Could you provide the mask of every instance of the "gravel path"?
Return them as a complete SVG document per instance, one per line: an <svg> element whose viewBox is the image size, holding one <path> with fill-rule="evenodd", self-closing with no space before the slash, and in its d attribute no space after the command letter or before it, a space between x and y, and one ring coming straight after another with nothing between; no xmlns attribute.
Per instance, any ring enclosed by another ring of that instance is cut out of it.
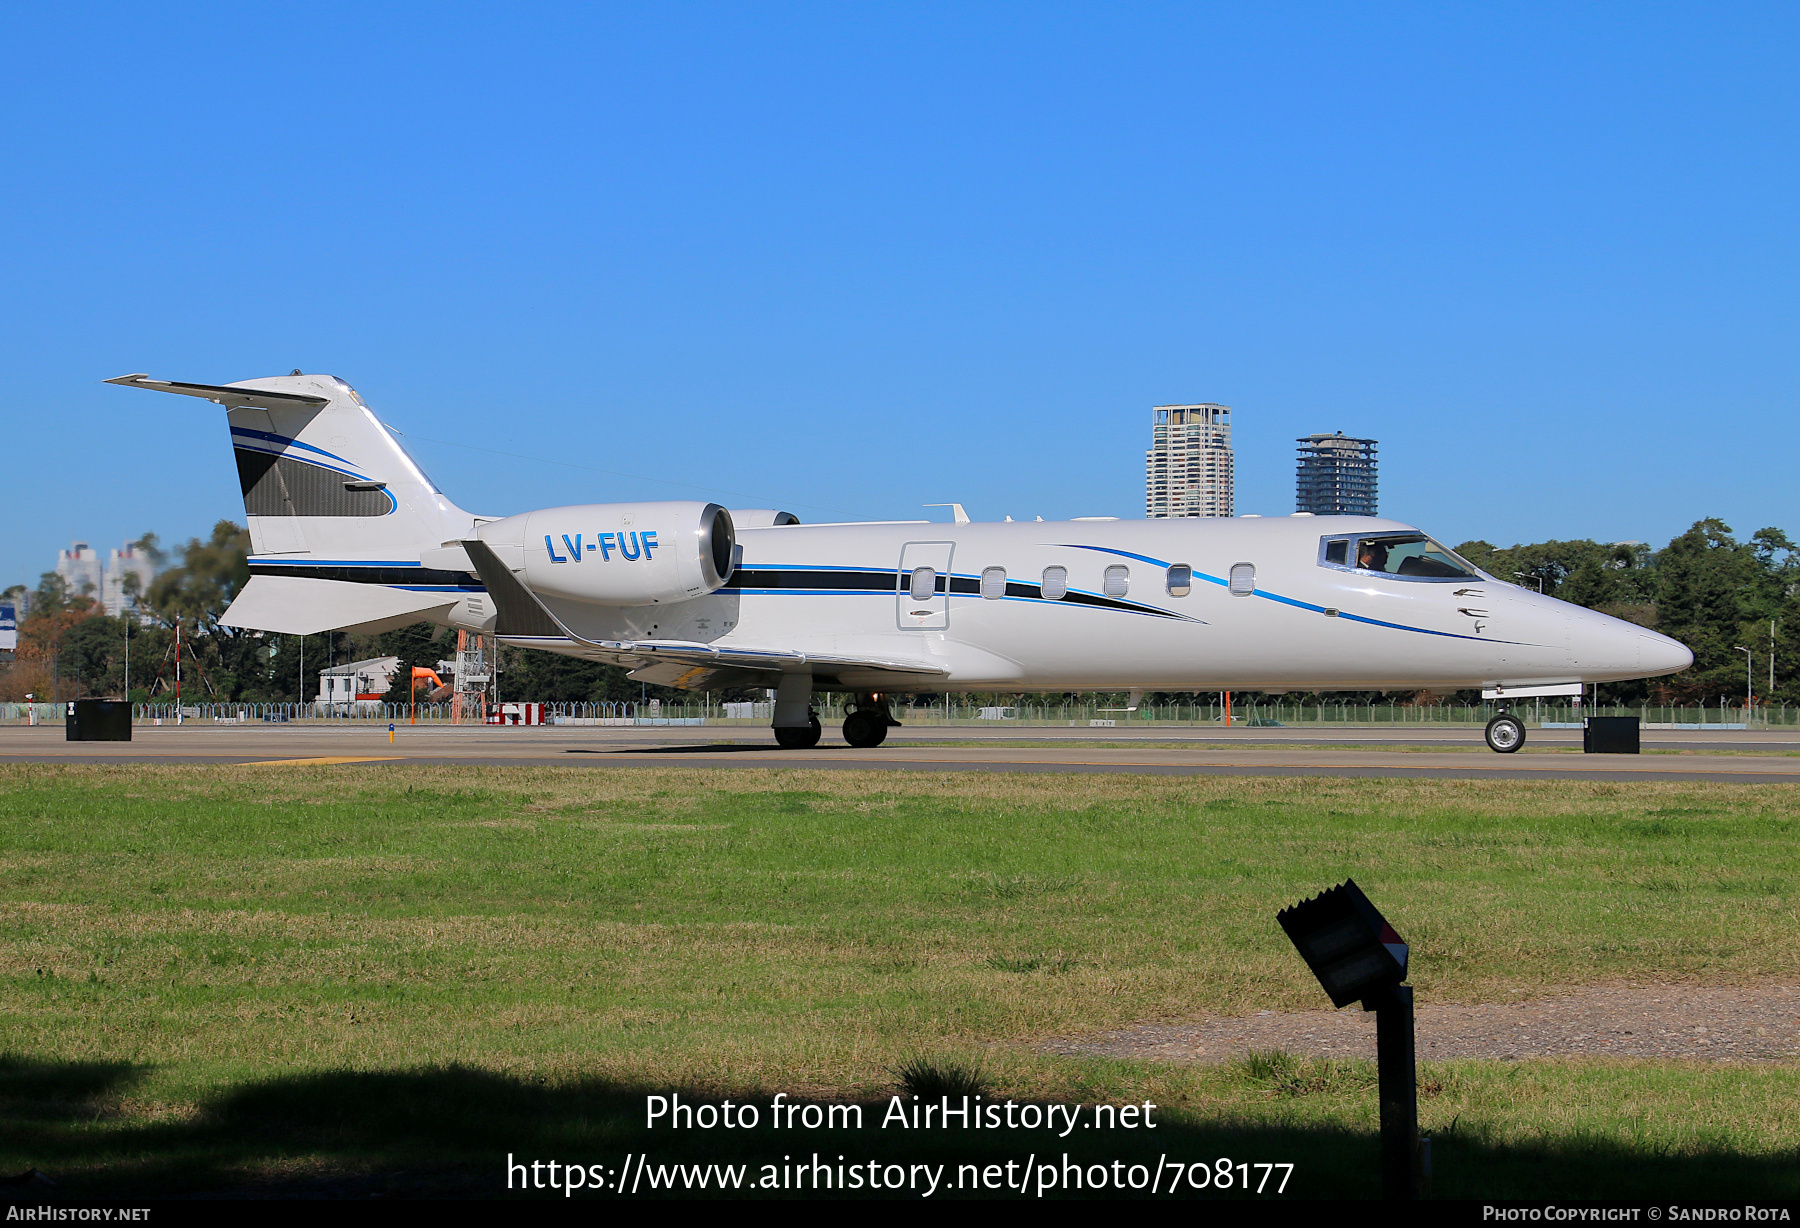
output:
<svg viewBox="0 0 1800 1228"><path fill-rule="evenodd" d="M1418 1059L1481 1058L1511 1060L1558 1056L1603 1056L1731 1062L1789 1062L1800 1056L1800 985L1715 988L1672 985L1578 989L1515 1002L1468 1006L1421 1003L1415 1010ZM1244 1018L1219 1018L1183 1024L1145 1024L1093 1036L1050 1040L1044 1047L1054 1052L1182 1062L1216 1062L1238 1058L1253 1050L1279 1050L1302 1056L1375 1058L1374 1018L1353 1005L1341 1011L1263 1012Z"/></svg>

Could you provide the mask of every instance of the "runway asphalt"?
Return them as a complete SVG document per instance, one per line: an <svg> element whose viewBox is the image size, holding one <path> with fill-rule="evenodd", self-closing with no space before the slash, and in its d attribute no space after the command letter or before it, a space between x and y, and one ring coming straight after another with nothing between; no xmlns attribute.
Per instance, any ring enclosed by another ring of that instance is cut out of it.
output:
<svg viewBox="0 0 1800 1228"><path fill-rule="evenodd" d="M778 768L880 770L1517 779L1641 780L1800 783L1800 736L1786 731L1648 731L1640 755L1581 755L1579 731L1531 731L1525 751L1507 756L1487 751L1478 729L1260 729L1184 728L1177 730L925 727L896 729L882 748L853 750L832 731L812 750L780 750L766 729L751 727L587 727L399 726L390 744L385 725L220 725L198 722L182 726L137 727L132 742L67 742L61 726L0 726L0 763L306 764L423 762L507 766Z"/></svg>

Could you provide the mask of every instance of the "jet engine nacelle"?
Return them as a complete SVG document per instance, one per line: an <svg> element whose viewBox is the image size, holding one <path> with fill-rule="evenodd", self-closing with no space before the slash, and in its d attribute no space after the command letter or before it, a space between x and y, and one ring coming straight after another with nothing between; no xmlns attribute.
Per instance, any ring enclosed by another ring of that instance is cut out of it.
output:
<svg viewBox="0 0 1800 1228"><path fill-rule="evenodd" d="M480 525L475 532L528 587L539 594L594 604L625 606L678 602L703 596L721 587L732 575L735 553L735 531L729 512L717 504L684 501L585 505L540 509Z"/></svg>

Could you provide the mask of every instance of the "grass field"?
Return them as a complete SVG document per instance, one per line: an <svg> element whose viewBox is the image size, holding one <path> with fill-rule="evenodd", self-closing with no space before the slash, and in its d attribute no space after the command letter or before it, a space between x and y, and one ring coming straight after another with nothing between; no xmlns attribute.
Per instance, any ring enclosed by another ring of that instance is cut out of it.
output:
<svg viewBox="0 0 1800 1228"><path fill-rule="evenodd" d="M149 1195L403 1168L425 1193L499 1193L505 1152L597 1164L630 1149L695 1160L806 1151L968 1157L1067 1151L1108 1159L1160 1154L1297 1162L1290 1197L1374 1194L1372 1071L1360 1064L1259 1061L1195 1068L1052 1056L1035 1042L1134 1022L1323 1005L1323 997L1273 922L1276 909L1352 874L1412 942L1420 1000L1478 1002L1561 986L1652 981L1741 984L1792 976L1800 946L1794 925L1800 787L1773 785L1086 776L405 766L200 768L12 766L0 770L0 957L7 1056L0 1060L0 1167L44 1169L76 1192ZM1800 1071L1793 1067L1592 1061L1427 1066L1421 1123L1436 1138L1436 1192L1456 1197L1796 1196ZM888 1132L682 1137L642 1131L643 1094L765 1100L775 1092L878 1106L907 1062L979 1069L988 1095L1055 1102L1156 1101L1165 1124L1154 1136L902 1138Z"/></svg>

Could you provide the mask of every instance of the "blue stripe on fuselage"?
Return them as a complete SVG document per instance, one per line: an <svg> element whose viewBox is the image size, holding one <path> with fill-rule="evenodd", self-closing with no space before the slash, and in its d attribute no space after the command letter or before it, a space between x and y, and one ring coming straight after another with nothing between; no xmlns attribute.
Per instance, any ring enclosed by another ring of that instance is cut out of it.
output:
<svg viewBox="0 0 1800 1228"><path fill-rule="evenodd" d="M1172 565L1166 561L1144 555L1126 551L1108 548L1067 543L1057 543L1057 548L1072 548L1088 550L1130 558L1149 563L1156 566L1167 568Z"/></svg>

